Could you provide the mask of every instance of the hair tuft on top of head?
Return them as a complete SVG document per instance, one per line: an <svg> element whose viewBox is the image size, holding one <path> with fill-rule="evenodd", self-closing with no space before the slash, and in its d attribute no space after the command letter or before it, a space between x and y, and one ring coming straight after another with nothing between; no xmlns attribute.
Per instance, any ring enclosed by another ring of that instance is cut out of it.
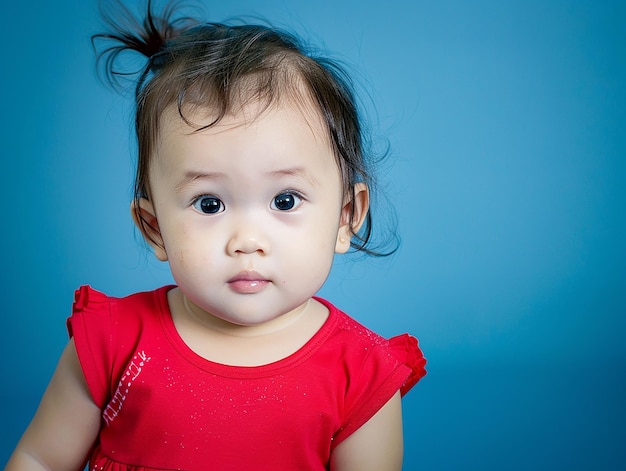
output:
<svg viewBox="0 0 626 471"><path fill-rule="evenodd" d="M198 19L188 16L176 16L178 11L183 9L183 2L176 0L169 1L165 6L161 14L156 14L153 10L153 0L147 0L145 13L143 19L139 18L125 5L119 0L99 1L99 9L104 22L109 31L105 33L96 34L92 36L91 41L96 53L98 70L105 82L115 89L121 88L120 79L138 77L136 84L136 95L150 72L158 69L168 62L169 56L166 46L168 42L179 36L185 31L200 23ZM138 69L128 70L129 66L122 57L127 52L134 52L147 59ZM98 47L100 43L112 43L102 49Z"/></svg>

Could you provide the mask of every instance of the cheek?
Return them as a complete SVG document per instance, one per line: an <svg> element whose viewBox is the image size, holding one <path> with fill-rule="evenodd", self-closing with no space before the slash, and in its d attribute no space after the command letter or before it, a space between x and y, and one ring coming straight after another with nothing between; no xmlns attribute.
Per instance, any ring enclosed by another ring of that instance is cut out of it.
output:
<svg viewBox="0 0 626 471"><path fill-rule="evenodd" d="M312 216L301 228L297 228L299 233L289 238L289 243L293 246L299 246L299 250L302 250L307 253L312 257L318 257L326 251L333 252L338 228L338 218L333 218L326 215L317 215Z"/></svg>
<svg viewBox="0 0 626 471"><path fill-rule="evenodd" d="M174 224L169 224L166 228L162 228L162 234L164 243L170 262L175 264L180 267L192 266L198 259L203 257L203 254L198 250L205 245L194 239L194 231L188 225L181 221L174 221Z"/></svg>
<svg viewBox="0 0 626 471"><path fill-rule="evenodd" d="M320 268L331 264L334 256L338 226L327 219L325 221L321 221L316 225L312 225L307 232L306 236L302 237L298 243L299 256L303 264L310 264Z"/></svg>
<svg viewBox="0 0 626 471"><path fill-rule="evenodd" d="M178 265L182 267L185 267L185 259L186 261L185 253L182 251L177 251L174 257L177 262Z"/></svg>

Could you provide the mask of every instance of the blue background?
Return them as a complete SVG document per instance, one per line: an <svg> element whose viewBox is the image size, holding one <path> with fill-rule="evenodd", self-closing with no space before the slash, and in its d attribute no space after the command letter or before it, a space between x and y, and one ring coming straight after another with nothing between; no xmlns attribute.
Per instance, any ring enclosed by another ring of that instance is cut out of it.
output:
<svg viewBox="0 0 626 471"><path fill-rule="evenodd" d="M609 470L626 469L626 211L626 4L616 1L352 1L321 0L299 3L275 0L229 0L206 7L210 19L219 21L240 14L257 14L291 28L353 65L372 97L376 135L390 140L392 152L384 176L388 198L396 207L403 244L395 257L384 260L341 258L322 293L384 336L409 331L418 336L429 360L429 374L405 399L406 470ZM1 336L0 463L4 463L34 411L66 340L64 323L76 286L86 283L116 296L169 282L166 267L153 260L134 232L128 209L132 176L131 101L110 91L96 80L89 36L100 29L95 1L3 2L0 71L3 122L0 126L3 326Z"/></svg>

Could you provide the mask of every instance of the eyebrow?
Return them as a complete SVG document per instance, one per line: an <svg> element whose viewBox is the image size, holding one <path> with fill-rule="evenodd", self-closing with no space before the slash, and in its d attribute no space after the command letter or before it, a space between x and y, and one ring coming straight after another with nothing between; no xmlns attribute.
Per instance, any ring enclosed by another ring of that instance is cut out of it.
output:
<svg viewBox="0 0 626 471"><path fill-rule="evenodd" d="M267 175L271 177L284 177L282 176L291 177L298 177L308 181L309 182L314 185L318 185L319 183L317 179L303 168L301 167L291 167L293 168L280 169L267 172Z"/></svg>
<svg viewBox="0 0 626 471"><path fill-rule="evenodd" d="M196 181L201 180L215 180L220 179L225 177L225 173L217 172L187 171L184 176L179 182L175 184L174 189L177 192L181 192L189 185Z"/></svg>

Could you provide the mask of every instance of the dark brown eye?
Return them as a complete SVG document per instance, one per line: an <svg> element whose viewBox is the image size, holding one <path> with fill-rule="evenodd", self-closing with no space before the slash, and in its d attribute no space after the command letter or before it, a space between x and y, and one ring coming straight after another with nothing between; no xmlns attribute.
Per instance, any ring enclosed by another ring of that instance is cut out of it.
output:
<svg viewBox="0 0 626 471"><path fill-rule="evenodd" d="M286 192L279 194L274 198L270 208L282 211L288 211L296 207L301 202L301 198L297 195L292 192Z"/></svg>
<svg viewBox="0 0 626 471"><path fill-rule="evenodd" d="M224 210L224 205L222 201L218 198L213 196L201 196L196 199L193 203L193 207L198 211L204 214L216 214Z"/></svg>

